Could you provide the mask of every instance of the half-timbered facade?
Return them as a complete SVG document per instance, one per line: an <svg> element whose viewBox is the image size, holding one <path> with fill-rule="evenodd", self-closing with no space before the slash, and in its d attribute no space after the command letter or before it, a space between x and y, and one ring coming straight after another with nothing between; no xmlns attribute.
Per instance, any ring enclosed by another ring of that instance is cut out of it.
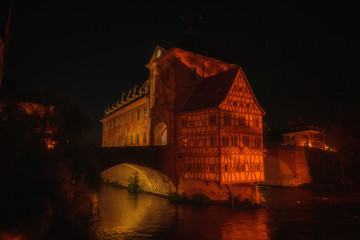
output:
<svg viewBox="0 0 360 240"><path fill-rule="evenodd" d="M264 112L258 103L254 95L242 69L238 67L234 68L214 76L202 80L202 82L184 107L183 111L178 115L179 127L179 153L184 162L182 173L184 178L189 179L199 179L209 181L217 181L223 184L228 183L255 182L264 180L263 158L262 119Z"/></svg>
<svg viewBox="0 0 360 240"><path fill-rule="evenodd" d="M106 117L102 120L103 126L103 146L135 146L166 145L172 148L179 164L181 176L185 179L213 181L223 184L233 183L256 182L264 180L263 155L262 119L264 112L258 103L247 79L241 67L177 48L167 50L157 47L150 61L146 66L150 71L150 77L140 89L145 89L137 95L137 90L133 90L134 97L129 99L130 94L125 92L119 102L106 110Z"/></svg>

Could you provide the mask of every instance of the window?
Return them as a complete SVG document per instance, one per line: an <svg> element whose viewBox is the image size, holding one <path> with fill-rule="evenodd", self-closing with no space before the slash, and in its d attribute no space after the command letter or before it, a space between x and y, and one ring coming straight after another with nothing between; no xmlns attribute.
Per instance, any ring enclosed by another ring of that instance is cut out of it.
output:
<svg viewBox="0 0 360 240"><path fill-rule="evenodd" d="M197 69L195 68L190 68L190 80L195 80L196 75L197 71Z"/></svg>
<svg viewBox="0 0 360 240"><path fill-rule="evenodd" d="M134 111L132 112L131 113L131 122L135 121L134 120L135 111L134 113Z"/></svg>
<svg viewBox="0 0 360 240"><path fill-rule="evenodd" d="M130 144L133 144L133 135L131 135L130 138Z"/></svg>
<svg viewBox="0 0 360 240"><path fill-rule="evenodd" d="M233 104L235 106L237 106L237 101L234 101Z"/></svg>
<svg viewBox="0 0 360 240"><path fill-rule="evenodd" d="M182 128L186 128L187 126L187 119L182 119L181 122Z"/></svg>
<svg viewBox="0 0 360 240"><path fill-rule="evenodd" d="M255 142L255 147L261 147L261 137L256 137Z"/></svg>
<svg viewBox="0 0 360 240"><path fill-rule="evenodd" d="M230 125L230 115L225 115L224 118L224 124L226 125Z"/></svg>
<svg viewBox="0 0 360 240"><path fill-rule="evenodd" d="M210 118L210 125L216 125L216 115L211 115Z"/></svg>
<svg viewBox="0 0 360 240"><path fill-rule="evenodd" d="M140 109L137 109L137 120L140 120Z"/></svg>
<svg viewBox="0 0 360 240"><path fill-rule="evenodd" d="M140 134L137 134L136 137L136 144L139 144L140 142Z"/></svg>
<svg viewBox="0 0 360 240"><path fill-rule="evenodd" d="M229 137L227 136L222 138L223 144L223 146L229 146Z"/></svg>
<svg viewBox="0 0 360 240"><path fill-rule="evenodd" d="M259 119L255 119L255 127L259 127Z"/></svg>
<svg viewBox="0 0 360 240"><path fill-rule="evenodd" d="M238 146L237 137L233 136L232 138L231 136L231 146Z"/></svg>
<svg viewBox="0 0 360 240"><path fill-rule="evenodd" d="M261 169L261 165L259 164L255 164L255 171L260 171Z"/></svg>
<svg viewBox="0 0 360 240"><path fill-rule="evenodd" d="M145 131L143 134L143 143L146 143L147 141L147 134Z"/></svg>
<svg viewBox="0 0 360 240"><path fill-rule="evenodd" d="M239 171L243 171L244 173L245 169L245 164L240 164L239 167Z"/></svg>
<svg viewBox="0 0 360 240"><path fill-rule="evenodd" d="M248 108L250 108L250 103L246 103L245 107Z"/></svg>
<svg viewBox="0 0 360 240"><path fill-rule="evenodd" d="M213 136L210 136L210 146L214 146L215 144L214 145L214 140L215 140Z"/></svg>
<svg viewBox="0 0 360 240"><path fill-rule="evenodd" d="M243 145L247 147L249 147L250 143L249 137L248 136L244 136L243 139Z"/></svg>
<svg viewBox="0 0 360 240"><path fill-rule="evenodd" d="M144 116L146 119L147 115L147 106L144 106Z"/></svg>
<svg viewBox="0 0 360 240"><path fill-rule="evenodd" d="M245 164L239 164L235 165L235 171L240 172L240 171L244 172L245 170Z"/></svg>
<svg viewBox="0 0 360 240"><path fill-rule="evenodd" d="M210 172L215 172L215 166L216 165L212 164L210 166Z"/></svg>
<svg viewBox="0 0 360 240"><path fill-rule="evenodd" d="M183 138L182 141L182 145L183 147L187 147L188 146L188 142L187 138Z"/></svg>
<svg viewBox="0 0 360 240"><path fill-rule="evenodd" d="M308 136L307 135L303 135L302 138L308 138Z"/></svg>
<svg viewBox="0 0 360 240"><path fill-rule="evenodd" d="M241 126L245 126L245 118L244 117L240 117L239 120L239 125Z"/></svg>
<svg viewBox="0 0 360 240"><path fill-rule="evenodd" d="M227 173L228 169L228 165L226 163L224 166L224 169Z"/></svg>

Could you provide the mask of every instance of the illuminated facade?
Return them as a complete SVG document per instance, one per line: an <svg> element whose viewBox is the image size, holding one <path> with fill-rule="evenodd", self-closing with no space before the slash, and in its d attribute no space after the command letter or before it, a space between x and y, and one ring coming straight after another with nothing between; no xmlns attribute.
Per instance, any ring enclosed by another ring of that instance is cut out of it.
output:
<svg viewBox="0 0 360 240"><path fill-rule="evenodd" d="M105 113L106 117L102 120L103 126L103 136L102 145L103 147L124 146L149 146L150 119L149 114L149 82L148 80L143 83L141 87L135 86L135 88L123 94L116 104L106 110Z"/></svg>
<svg viewBox="0 0 360 240"><path fill-rule="evenodd" d="M286 133L282 134L283 136L283 143L284 145L293 146L303 146L316 148L324 150L326 150L325 138L325 134L320 131L312 130L302 130L304 131L299 131Z"/></svg>
<svg viewBox="0 0 360 240"><path fill-rule="evenodd" d="M139 146L166 145L174 150L176 160L180 165L181 176L185 179L194 179L224 183L256 182L264 180L263 157L263 133L262 118L265 113L259 105L241 67L177 48L166 50L158 46L146 67L150 70L150 77L142 85L122 94L121 98L113 105L105 110L105 118L101 120L103 124L102 147Z"/></svg>

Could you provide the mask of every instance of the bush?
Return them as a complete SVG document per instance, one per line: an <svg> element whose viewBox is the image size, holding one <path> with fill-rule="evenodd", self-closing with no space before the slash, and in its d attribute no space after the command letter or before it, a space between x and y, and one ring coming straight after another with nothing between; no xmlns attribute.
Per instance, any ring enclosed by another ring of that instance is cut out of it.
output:
<svg viewBox="0 0 360 240"><path fill-rule="evenodd" d="M168 199L170 202L177 203L185 203L189 201L189 199L184 192L182 195L180 195L176 192L171 192L169 193L168 194Z"/></svg>
<svg viewBox="0 0 360 240"><path fill-rule="evenodd" d="M139 185L138 173L137 170L134 174L134 176L129 178L127 181L128 181L128 191L132 192L133 193L138 193L142 192L142 190Z"/></svg>

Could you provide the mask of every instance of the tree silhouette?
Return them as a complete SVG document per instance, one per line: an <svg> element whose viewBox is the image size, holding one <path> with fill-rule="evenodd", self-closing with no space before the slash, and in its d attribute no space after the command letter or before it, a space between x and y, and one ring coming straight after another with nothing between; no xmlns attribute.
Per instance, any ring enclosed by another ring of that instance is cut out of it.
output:
<svg viewBox="0 0 360 240"><path fill-rule="evenodd" d="M89 194L92 189L96 189L99 185L99 175L96 158L91 147L86 144L82 137L84 133L91 131L91 123L87 113L73 98L49 92L29 95L11 94L2 97L0 108L0 149L1 153L0 188L3 196L0 201L2 216L0 227L5 229L9 229L20 226L28 232L28 239L67 239L71 236L82 238L87 237L88 233L85 226L89 219L89 211L90 201ZM48 139L56 143L54 148L49 148ZM42 223L33 225L37 220ZM51 221L50 225L45 223Z"/></svg>

